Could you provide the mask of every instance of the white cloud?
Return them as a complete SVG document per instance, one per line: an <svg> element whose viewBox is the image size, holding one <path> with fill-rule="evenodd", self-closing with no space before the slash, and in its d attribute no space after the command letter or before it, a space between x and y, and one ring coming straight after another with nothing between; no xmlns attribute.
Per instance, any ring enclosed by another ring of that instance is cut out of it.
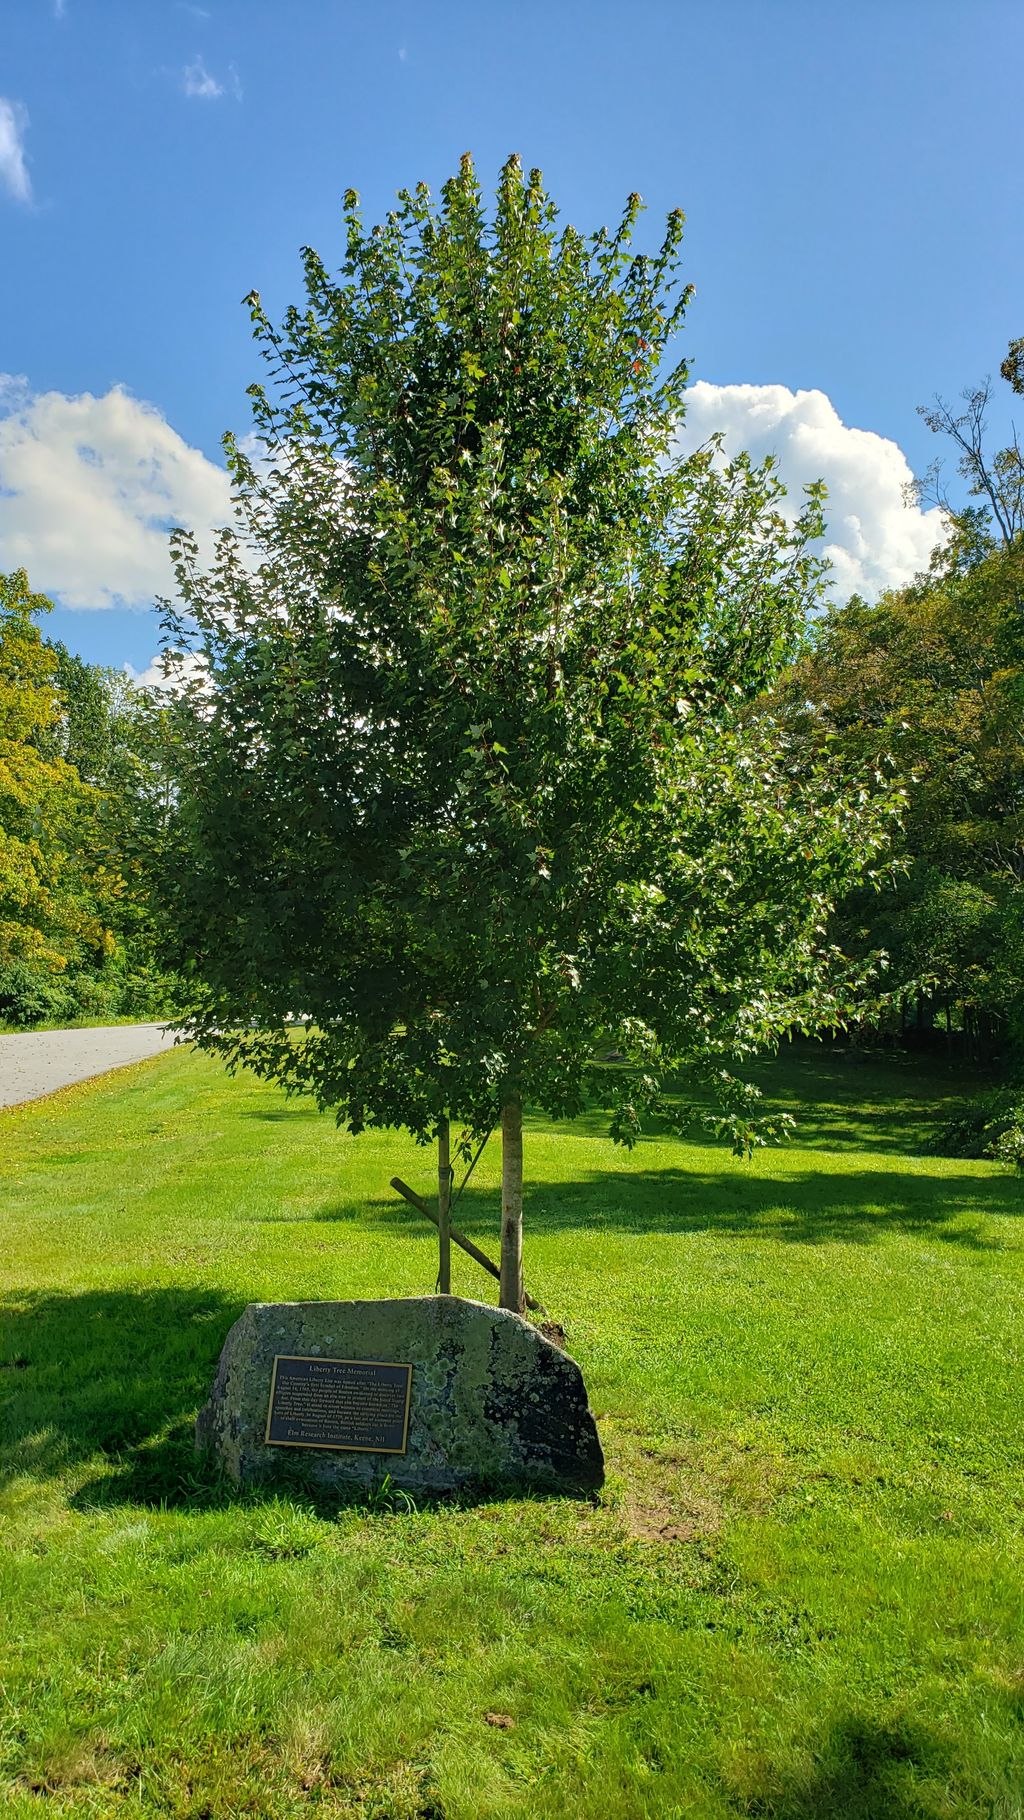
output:
<svg viewBox="0 0 1024 1820"><path fill-rule="evenodd" d="M716 431L723 431L725 454L733 455L746 448L757 461L771 453L777 457L779 474L788 491L791 516L801 507L803 486L819 478L827 484L825 552L832 563L831 592L841 601L856 592L873 601L883 589L904 585L927 566L932 550L943 538L943 516L936 508L926 511L905 502L904 490L913 477L904 453L896 443L873 432L844 425L826 393L816 390L792 391L781 385L715 385L701 381L688 388L686 418L679 441L686 451L697 447Z"/></svg>
<svg viewBox="0 0 1024 1820"><path fill-rule="evenodd" d="M162 657L158 653L143 670L138 670L129 661L124 664L124 672L137 687L165 691L168 687L168 678Z"/></svg>
<svg viewBox="0 0 1024 1820"><path fill-rule="evenodd" d="M196 532L208 560L212 528L232 522L229 479L224 469L187 444L156 409L118 386L103 395L32 394L26 383L0 375L0 572L24 566L36 587L79 609L145 604L175 590L168 552L168 530L177 523ZM694 448L720 429L730 454L746 447L755 459L775 452L793 511L800 507L802 485L821 476L829 487L827 550L833 564L833 591L841 599L856 591L872 599L884 588L903 584L924 567L943 530L940 512L905 505L902 493L911 471L899 446L879 435L845 426L821 391L792 392L781 386L715 386L700 381L690 388L681 447Z"/></svg>
<svg viewBox="0 0 1024 1820"><path fill-rule="evenodd" d="M28 123L28 114L19 102L0 97L0 182L15 200L26 204L31 201L32 190L24 152L23 136Z"/></svg>
<svg viewBox="0 0 1024 1820"><path fill-rule="evenodd" d="M187 97L213 100L221 98L225 92L223 86L206 68L201 56L197 55L185 68L182 73L182 88Z"/></svg>
<svg viewBox="0 0 1024 1820"><path fill-rule="evenodd" d="M35 588L58 596L65 606L84 608L150 604L155 595L175 592L168 550L168 530L177 523L196 532L208 558L211 529L233 521L227 472L188 445L155 409L117 386L104 395L32 394L25 382L0 375L0 571L26 567Z"/></svg>
<svg viewBox="0 0 1024 1820"><path fill-rule="evenodd" d="M166 661L162 653L157 653L144 669L140 670L127 661L122 668L135 687L154 690L162 694L172 694L196 678L209 674L203 658L190 653L179 653L175 662Z"/></svg>
<svg viewBox="0 0 1024 1820"><path fill-rule="evenodd" d="M181 73L181 86L186 97L217 101L229 92L236 101L242 101L243 91L237 68L233 62L228 65L226 77L222 81L207 69L201 56L197 54Z"/></svg>

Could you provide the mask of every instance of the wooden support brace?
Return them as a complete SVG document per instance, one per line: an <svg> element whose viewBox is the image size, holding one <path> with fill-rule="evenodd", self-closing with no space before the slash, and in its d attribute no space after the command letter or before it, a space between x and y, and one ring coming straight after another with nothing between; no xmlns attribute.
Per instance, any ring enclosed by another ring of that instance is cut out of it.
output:
<svg viewBox="0 0 1024 1820"><path fill-rule="evenodd" d="M453 1226L449 1226L449 1238L496 1280L500 1282L500 1270L485 1253ZM437 1227L439 1223L437 1212L401 1179L396 1177L391 1179L391 1186L410 1204ZM524 1295L527 1308L543 1315L546 1311L543 1306L528 1295Z"/></svg>

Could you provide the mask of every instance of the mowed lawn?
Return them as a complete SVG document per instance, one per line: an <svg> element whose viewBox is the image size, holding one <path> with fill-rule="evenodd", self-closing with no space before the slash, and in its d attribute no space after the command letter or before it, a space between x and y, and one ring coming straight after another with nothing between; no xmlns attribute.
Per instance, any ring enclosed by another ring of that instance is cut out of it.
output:
<svg viewBox="0 0 1024 1820"><path fill-rule="evenodd" d="M362 1820L672 1820L677 1817L1015 1817L1024 1813L1024 1190L993 1165L923 1155L928 1130L955 1083L914 1063L864 1064L804 1049L768 1076L775 1094L805 1108L798 1140L744 1165L719 1148L651 1138L627 1156L591 1121L528 1129L527 1284L565 1326L598 1416L610 1474L599 1501L528 1500L404 1509L383 1492L372 1505L318 1505L301 1493L235 1496L195 1465L190 1430L228 1327L248 1300L422 1294L435 1284L435 1234L387 1188L396 1171L428 1192L433 1158L397 1133L347 1139L308 1107L182 1051L0 1118L3 1326L0 1342L0 1806L14 1815L358 1817ZM493 1253L498 1222L496 1145L487 1151L456 1219ZM493 1284L457 1252L455 1289L490 1300Z"/></svg>

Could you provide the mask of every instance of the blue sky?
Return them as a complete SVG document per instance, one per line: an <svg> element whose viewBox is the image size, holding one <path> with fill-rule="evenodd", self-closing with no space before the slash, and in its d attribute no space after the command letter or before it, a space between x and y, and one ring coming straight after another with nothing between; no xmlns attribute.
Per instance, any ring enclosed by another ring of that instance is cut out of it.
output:
<svg viewBox="0 0 1024 1820"><path fill-rule="evenodd" d="M1024 333L1024 178L1019 129L1024 6L930 0L707 1L449 0L351 5L347 0L5 0L0 35L0 271L0 554L0 569L28 559L33 581L63 602L50 627L88 657L144 669L155 651L153 543L162 517L218 512L220 434L247 425L245 387L259 372L240 298L255 285L274 311L299 295L298 247L309 241L329 259L339 246L339 196L351 184L377 219L398 187L423 178L436 187L470 148L488 184L510 149L542 168L565 214L585 230L614 217L630 189L644 194L650 238L673 205L688 214L687 266L698 292L682 338L696 381L693 434L720 424L759 451L775 444L794 483L823 469L835 492L842 582L873 587L904 578L930 540L930 520L898 519L899 447L918 470L936 450L914 407L997 369L1010 336ZM1008 392L994 426L1009 422Z"/></svg>

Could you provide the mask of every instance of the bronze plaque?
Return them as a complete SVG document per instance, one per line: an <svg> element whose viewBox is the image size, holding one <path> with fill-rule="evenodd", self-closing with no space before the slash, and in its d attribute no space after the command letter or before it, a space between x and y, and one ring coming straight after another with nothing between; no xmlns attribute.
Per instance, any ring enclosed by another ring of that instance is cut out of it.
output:
<svg viewBox="0 0 1024 1820"><path fill-rule="evenodd" d="M269 1445L404 1454L407 1446L412 1364L280 1355L275 1357L265 1438Z"/></svg>

